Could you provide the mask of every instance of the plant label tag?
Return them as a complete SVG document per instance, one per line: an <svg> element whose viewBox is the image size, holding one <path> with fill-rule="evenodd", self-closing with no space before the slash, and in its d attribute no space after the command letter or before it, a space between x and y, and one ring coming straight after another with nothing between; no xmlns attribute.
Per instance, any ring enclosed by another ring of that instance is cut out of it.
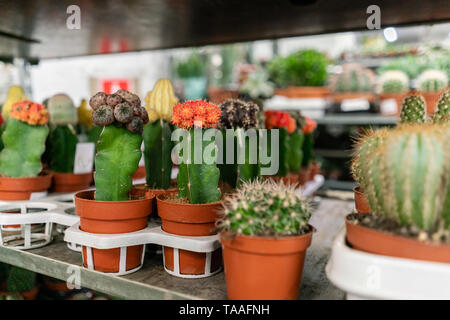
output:
<svg viewBox="0 0 450 320"><path fill-rule="evenodd" d="M344 99L341 103L341 109L343 112L358 111L366 111L370 109L370 104L368 100L366 99Z"/></svg>
<svg viewBox="0 0 450 320"><path fill-rule="evenodd" d="M36 200L44 198L48 195L48 192L46 191L42 191L44 192L34 192L30 194L30 200Z"/></svg>
<svg viewBox="0 0 450 320"><path fill-rule="evenodd" d="M144 142L142 142L141 149L142 153L141 158L139 162L139 166L141 167L145 166L144 154L143 153L145 146L144 147Z"/></svg>
<svg viewBox="0 0 450 320"><path fill-rule="evenodd" d="M398 107L395 99L384 99L386 100L382 100L380 104L380 110L381 114L388 115L393 115L397 114Z"/></svg>
<svg viewBox="0 0 450 320"><path fill-rule="evenodd" d="M76 148L74 168L74 174L80 174L92 172L94 162L95 144L91 142L83 142L81 143L77 143Z"/></svg>

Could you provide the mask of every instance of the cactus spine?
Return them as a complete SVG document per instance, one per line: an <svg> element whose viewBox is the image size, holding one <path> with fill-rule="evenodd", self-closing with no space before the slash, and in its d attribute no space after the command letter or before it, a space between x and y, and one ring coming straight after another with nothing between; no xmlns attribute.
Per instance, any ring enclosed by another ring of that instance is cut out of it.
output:
<svg viewBox="0 0 450 320"><path fill-rule="evenodd" d="M419 95L412 95L405 98L403 102L400 117L400 123L426 123L426 105L425 101L423 97Z"/></svg>
<svg viewBox="0 0 450 320"><path fill-rule="evenodd" d="M438 99L436 110L437 108L437 110L434 115L433 120L435 123L446 122L444 121L450 122L450 90L449 90L442 94L442 95L439 100Z"/></svg>

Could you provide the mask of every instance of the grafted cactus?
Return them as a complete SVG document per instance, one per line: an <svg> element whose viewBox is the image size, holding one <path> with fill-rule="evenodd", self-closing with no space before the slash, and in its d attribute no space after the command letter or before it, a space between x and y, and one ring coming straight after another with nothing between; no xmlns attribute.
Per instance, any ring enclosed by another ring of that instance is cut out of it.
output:
<svg viewBox="0 0 450 320"><path fill-rule="evenodd" d="M48 119L47 114L47 109L42 105L26 101L13 104L11 109L10 116L7 126L2 136L2 140L4 144L4 148L0 154L0 175L4 175L10 177L31 177L36 176L41 172L42 168L41 157L45 150L45 143L49 130L47 124Z"/></svg>
<svg viewBox="0 0 450 320"><path fill-rule="evenodd" d="M65 126L58 126L51 129L48 140L49 156L49 165L50 169L56 172L67 173L72 173L74 168L75 155L78 139L74 129L70 124Z"/></svg>
<svg viewBox="0 0 450 320"><path fill-rule="evenodd" d="M158 80L155 85L152 91L147 93L146 100L146 108L150 119L150 123L158 119L162 119L169 122L171 119L173 110L173 106L177 104L178 100L174 93L173 87L171 81L163 78Z"/></svg>
<svg viewBox="0 0 450 320"><path fill-rule="evenodd" d="M450 90L449 90L442 94L442 95L439 100L438 100L436 109L438 110L434 113L433 121L436 123L446 122L444 121L450 122Z"/></svg>
<svg viewBox="0 0 450 320"><path fill-rule="evenodd" d="M370 154L368 160L360 162L360 169L363 176L364 189L374 214L384 215L394 219L403 225L413 225L423 230L429 231L436 230L442 221L448 221L449 209L444 206L448 198L448 189L450 157L450 148L442 127L430 125L404 125L393 130L385 138Z"/></svg>
<svg viewBox="0 0 450 320"><path fill-rule="evenodd" d="M400 123L425 123L426 121L427 110L425 101L423 97L419 95L412 95L405 98L403 102L400 117Z"/></svg>
<svg viewBox="0 0 450 320"><path fill-rule="evenodd" d="M69 96L65 94L56 94L46 101L50 116L50 124L58 126L59 125L66 125L70 124L72 125L76 125L78 121L78 117L77 110L74 105L73 102Z"/></svg>

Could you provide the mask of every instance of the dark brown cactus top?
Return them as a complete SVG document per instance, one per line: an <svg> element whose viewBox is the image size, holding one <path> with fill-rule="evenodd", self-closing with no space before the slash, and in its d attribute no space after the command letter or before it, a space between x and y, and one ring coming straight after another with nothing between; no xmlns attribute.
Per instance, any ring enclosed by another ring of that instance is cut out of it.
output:
<svg viewBox="0 0 450 320"><path fill-rule="evenodd" d="M252 102L246 102L241 100L235 99L229 99L222 102L219 106L222 112L220 117L218 126L220 129L241 128L247 129L250 128L254 128L258 126L258 118L259 106Z"/></svg>

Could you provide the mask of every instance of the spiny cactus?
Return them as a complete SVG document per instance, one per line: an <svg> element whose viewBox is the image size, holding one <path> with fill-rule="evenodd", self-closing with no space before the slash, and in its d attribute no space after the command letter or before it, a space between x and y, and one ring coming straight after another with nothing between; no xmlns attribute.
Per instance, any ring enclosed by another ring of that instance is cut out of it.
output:
<svg viewBox="0 0 450 320"><path fill-rule="evenodd" d="M391 131L379 145L367 156L368 161L360 161L360 169L363 176L362 184L374 214L383 215L394 219L402 225L412 225L426 231L436 230L441 222L449 220L450 209L444 206L448 198L448 182L450 178L450 152L449 143L445 136L448 132L443 127L429 124L403 125Z"/></svg>
<svg viewBox="0 0 450 320"><path fill-rule="evenodd" d="M409 90L409 80L408 76L405 72L398 70L390 70L385 72L379 77L378 82L378 87L379 85L378 91L382 93L401 93Z"/></svg>
<svg viewBox="0 0 450 320"><path fill-rule="evenodd" d="M308 222L311 216L311 211L308 205L295 191L293 186L286 185L282 182L276 183L271 180L267 180L263 181L259 179L251 182L246 182L237 189L236 193L229 197L224 201L221 217L217 222L217 226L219 230L239 235L262 236L271 236L294 235L304 234L309 231Z"/></svg>
<svg viewBox="0 0 450 320"><path fill-rule="evenodd" d="M211 103L201 100L196 101L188 101L182 104L178 104L173 108L172 123L180 128L188 130L187 141L187 153L181 152L181 161L179 165L179 173L177 178L180 198L187 198L191 204L202 203L210 203L220 200L221 194L218 184L220 174L216 164L215 145L214 139L208 141L202 140L200 145L195 144L195 130L203 135L207 128L216 127L218 121L221 113L219 107ZM196 148L202 156L200 163L195 163L194 158ZM204 160L205 150L211 151L211 159L207 162Z"/></svg>
<svg viewBox="0 0 450 320"><path fill-rule="evenodd" d="M42 168L41 157L45 149L45 143L49 130L47 124L48 119L47 110L43 105L37 104L30 101L24 101L13 104L11 109L10 116L7 126L2 136L2 140L4 144L4 148L0 154L0 175L4 175L10 177L31 177L36 176L41 172Z"/></svg>
<svg viewBox="0 0 450 320"><path fill-rule="evenodd" d="M418 89L423 92L434 92L441 91L447 88L448 84L448 78L445 72L438 70L426 70L418 77L417 81L418 85Z"/></svg>
<svg viewBox="0 0 450 320"><path fill-rule="evenodd" d="M218 126L221 129L241 128L245 129L254 128L258 126L258 119L257 114L259 111L259 107L255 104L251 102L247 102L237 99L228 99L219 104L221 111L221 115Z"/></svg>
<svg viewBox="0 0 450 320"><path fill-rule="evenodd" d="M343 71L335 77L331 83L332 90L339 93L346 92L372 92L373 88L373 81L374 77L371 71L358 64L352 64L347 64L343 66Z"/></svg>
<svg viewBox="0 0 450 320"><path fill-rule="evenodd" d="M141 134L143 129L144 119L148 119L146 109L141 107L139 98L134 94L121 89L115 93L123 99L118 103L118 99L116 95L108 100L109 96L101 92L93 96L90 100L91 107L94 109L93 116L93 122L97 125L105 125L97 142L97 151L95 159L95 171L94 178L96 187L95 196L95 200L104 201L122 201L129 200L129 191L132 186L132 176L136 171L142 155L141 150L142 138ZM137 114L133 113L133 116L128 123L124 123L123 115L123 110L118 111L118 116L121 121L114 116L114 109L125 103L129 106L137 109ZM112 116L113 121L107 125L109 119L104 119Z"/></svg>
<svg viewBox="0 0 450 320"><path fill-rule="evenodd" d="M427 114L426 109L426 103L423 97L419 95L412 95L405 98L403 102L400 117L400 123L425 123Z"/></svg>
<svg viewBox="0 0 450 320"><path fill-rule="evenodd" d="M449 90L442 94L442 95L438 101L437 104L436 108L437 110L434 115L433 120L436 123L444 122L445 121L450 122L450 90Z"/></svg>
<svg viewBox="0 0 450 320"><path fill-rule="evenodd" d="M68 125L66 124L76 125L78 121L77 111L71 99L68 95L64 94L57 94L48 99L47 103L47 107L50 115L50 124L53 125Z"/></svg>
<svg viewBox="0 0 450 320"><path fill-rule="evenodd" d="M52 171L64 173L73 173L75 157L76 147L78 140L76 133L74 129L71 125L67 125L63 126L59 126L51 128L50 133L48 139L49 162L49 166Z"/></svg>

